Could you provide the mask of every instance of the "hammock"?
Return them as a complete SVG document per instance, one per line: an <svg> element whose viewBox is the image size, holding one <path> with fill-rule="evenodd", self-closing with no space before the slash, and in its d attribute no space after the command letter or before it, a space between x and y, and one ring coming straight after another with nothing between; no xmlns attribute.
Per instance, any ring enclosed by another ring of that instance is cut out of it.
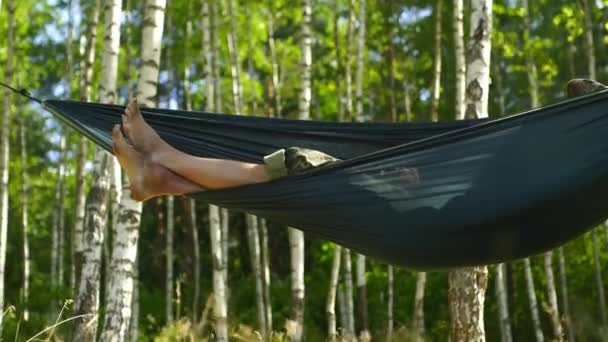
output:
<svg viewBox="0 0 608 342"><path fill-rule="evenodd" d="M382 124L332 123L272 119L146 108L142 114L161 137L177 148L193 155L259 162L263 156L279 148L297 146L321 150L346 161L265 183L191 194L195 198L227 208L245 211L335 242L361 253L413 269L427 270L496 263L523 257L548 250L576 237L603 220L608 214L608 90L493 121L476 120L429 124ZM111 127L120 121L123 106L50 100L42 102L45 108L107 150L111 152ZM417 171L418 179L404 176L404 169Z"/></svg>

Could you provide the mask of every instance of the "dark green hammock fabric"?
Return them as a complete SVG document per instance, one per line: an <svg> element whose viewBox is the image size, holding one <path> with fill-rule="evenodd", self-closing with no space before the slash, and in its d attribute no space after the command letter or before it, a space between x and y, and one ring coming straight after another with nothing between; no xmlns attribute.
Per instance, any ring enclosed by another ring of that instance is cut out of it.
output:
<svg viewBox="0 0 608 342"><path fill-rule="evenodd" d="M495 263L527 256L553 248L581 234L608 217L608 92L604 91L495 121L467 121L431 124L360 124L293 121L156 109L142 110L146 119L171 145L194 155L260 162L263 156L279 148L298 146L320 150L346 160L329 166L266 183L191 194L195 198L224 207L249 212L341 244L356 251L413 269L426 270ZM120 106L54 100L42 102L46 108L110 152L110 130L119 120L124 107ZM420 179L405 176L403 170L415 169Z"/></svg>

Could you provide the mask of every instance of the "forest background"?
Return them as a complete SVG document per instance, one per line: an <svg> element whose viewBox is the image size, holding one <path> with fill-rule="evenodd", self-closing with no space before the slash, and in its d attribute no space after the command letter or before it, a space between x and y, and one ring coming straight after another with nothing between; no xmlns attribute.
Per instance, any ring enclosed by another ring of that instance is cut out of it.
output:
<svg viewBox="0 0 608 342"><path fill-rule="evenodd" d="M475 36L470 15L481 5L489 6L491 53L488 114L493 119L565 99L565 82L577 76L608 80L608 1L523 0L463 1L304 0L296 3L283 0L244 1L78 0L0 0L0 71L5 82L32 90L39 98L79 99L125 104L131 96L144 96L151 106L313 120L429 122L460 119L464 89L458 84L471 54L465 54ZM180 197L168 197L145 202L142 208L124 198L129 193L114 163L75 132L57 121L38 106L6 92L3 97L1 213L0 218L0 295L2 338L25 340L61 320L82 316L44 332L42 336L135 340L173 340L181 337L252 340L258 331L262 338L321 341L336 333L344 339L447 340L451 329L448 272L417 273L361 256L314 237L302 238L298 233L254 217L226 211ZM605 292L608 257L608 227L598 227L554 252L489 268L480 321L487 340L537 341L565 336L570 340L602 340L608 327Z"/></svg>

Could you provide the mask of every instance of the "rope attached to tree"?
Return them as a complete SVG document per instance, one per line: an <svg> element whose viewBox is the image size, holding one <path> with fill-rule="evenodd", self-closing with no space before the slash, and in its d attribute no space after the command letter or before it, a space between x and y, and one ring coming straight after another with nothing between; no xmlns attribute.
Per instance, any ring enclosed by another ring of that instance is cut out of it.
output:
<svg viewBox="0 0 608 342"><path fill-rule="evenodd" d="M11 86L0 81L0 85L16 93L40 104L42 104L42 100L39 99L35 97L28 91L24 88L20 89L17 89Z"/></svg>

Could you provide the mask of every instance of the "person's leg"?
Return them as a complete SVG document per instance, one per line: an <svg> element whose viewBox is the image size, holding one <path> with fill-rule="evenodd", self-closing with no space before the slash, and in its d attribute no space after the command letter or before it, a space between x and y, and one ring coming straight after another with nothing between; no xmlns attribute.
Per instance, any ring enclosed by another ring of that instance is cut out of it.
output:
<svg viewBox="0 0 608 342"><path fill-rule="evenodd" d="M142 201L154 197L162 195L178 195L206 190L203 187L175 174L171 171L158 164L144 158L144 156L129 145L123 136L118 125L113 128L113 151L124 170L125 170L130 181L131 194L132 198L138 201Z"/></svg>
<svg viewBox="0 0 608 342"><path fill-rule="evenodd" d="M144 121L136 101L132 100L127 107L123 119L123 130L137 151L141 152L146 159L163 166L183 177L208 189L218 189L268 181L270 177L264 165L229 160L197 157L189 155L174 148L161 139L159 135Z"/></svg>

